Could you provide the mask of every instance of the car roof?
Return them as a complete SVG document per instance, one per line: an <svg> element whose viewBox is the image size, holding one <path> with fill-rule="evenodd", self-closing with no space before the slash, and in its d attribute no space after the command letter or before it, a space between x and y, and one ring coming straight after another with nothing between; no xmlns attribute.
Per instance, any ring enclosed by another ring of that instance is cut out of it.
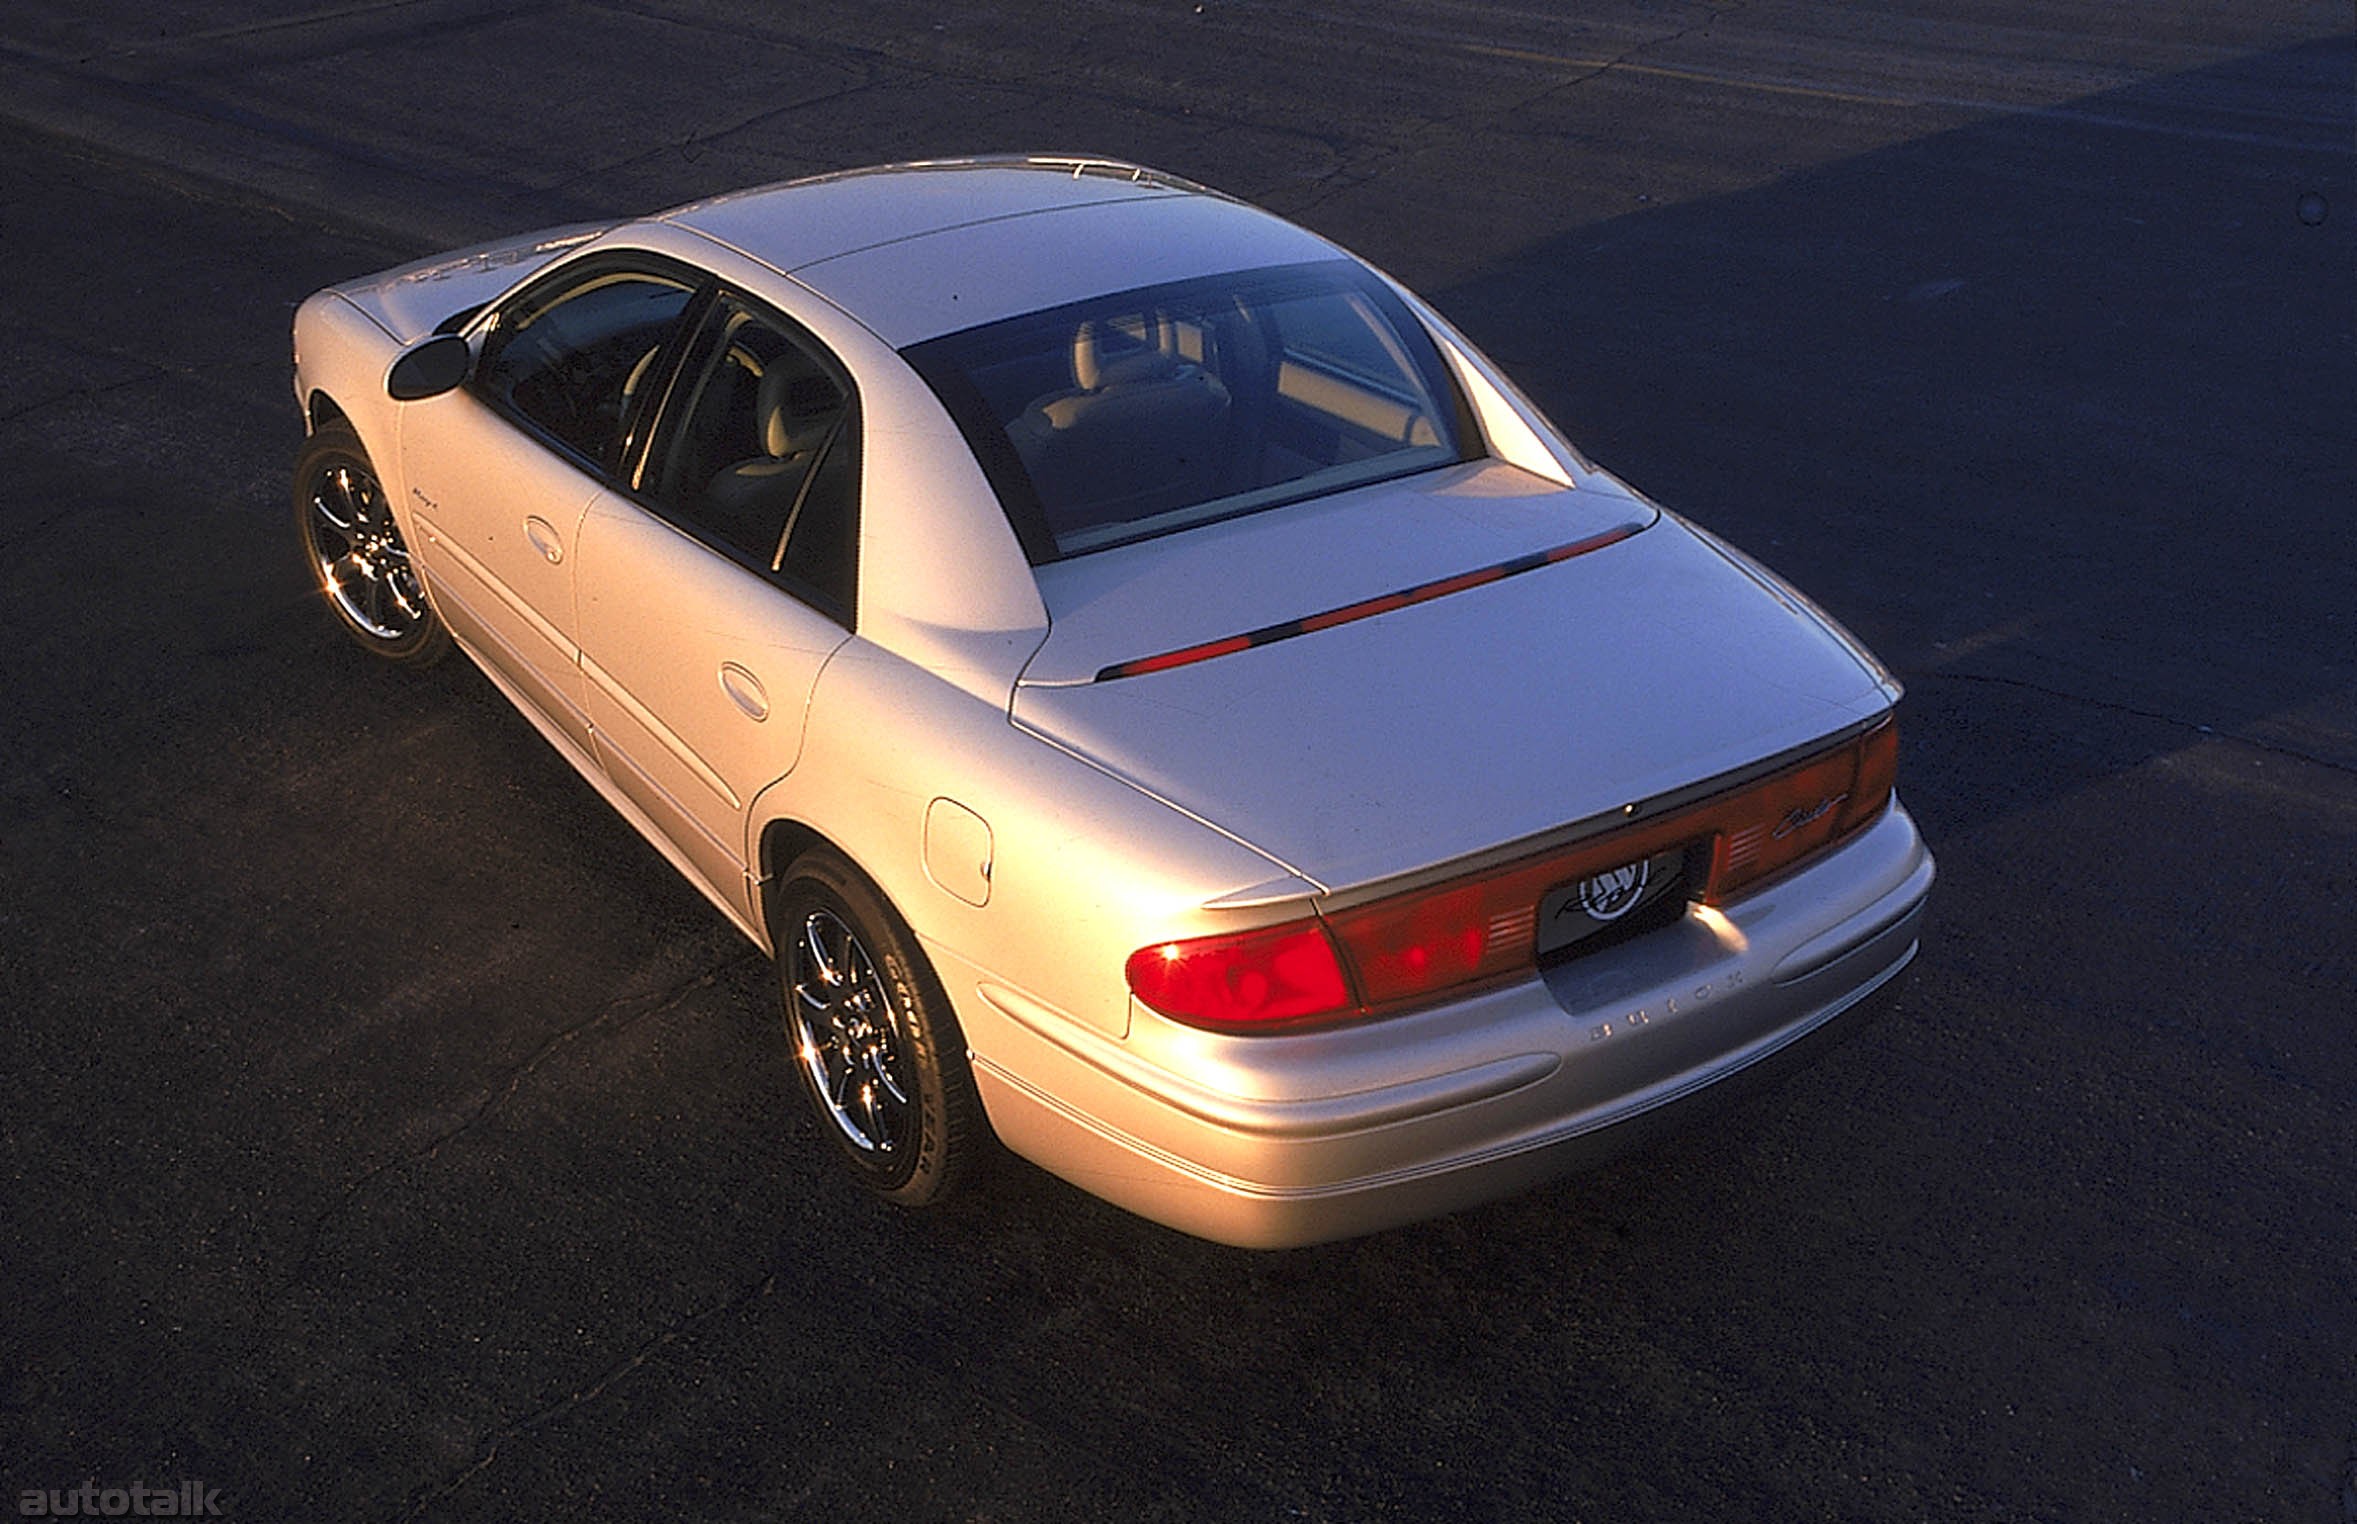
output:
<svg viewBox="0 0 2357 1524"><path fill-rule="evenodd" d="M1126 289L1231 270L1341 256L1333 245L1272 215L1171 175L1114 160L1045 155L919 162L854 171L725 194L659 214L659 220L708 238L810 286L897 348L1018 314Z"/></svg>

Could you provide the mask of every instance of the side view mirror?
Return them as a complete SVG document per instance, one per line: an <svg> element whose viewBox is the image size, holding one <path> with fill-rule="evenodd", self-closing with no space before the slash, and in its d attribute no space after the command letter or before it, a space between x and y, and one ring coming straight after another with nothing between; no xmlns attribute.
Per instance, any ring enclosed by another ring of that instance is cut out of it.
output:
<svg viewBox="0 0 2357 1524"><path fill-rule="evenodd" d="M429 338L401 354L388 369L385 388L392 399L399 401L423 400L447 392L465 379L472 364L472 353L466 340L454 334L441 334Z"/></svg>

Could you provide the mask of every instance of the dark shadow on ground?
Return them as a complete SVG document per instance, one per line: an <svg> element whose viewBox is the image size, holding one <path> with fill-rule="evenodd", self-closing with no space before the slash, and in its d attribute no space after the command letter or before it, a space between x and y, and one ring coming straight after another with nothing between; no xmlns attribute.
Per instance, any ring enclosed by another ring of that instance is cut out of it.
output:
<svg viewBox="0 0 2357 1524"><path fill-rule="evenodd" d="M2357 768L2357 444L2356 189L2351 180L2352 48L2323 40L2036 111L2005 114L1715 199L1636 213L1578 231L1436 297L1604 465L1764 559L1824 603L1888 659L1912 687L1913 799L1942 827L2049 798L2198 736L2197 725ZM1975 716L2009 684L2181 723L2042 737L1983 730ZM2325 198L2322 226L2302 219L2308 195Z"/></svg>

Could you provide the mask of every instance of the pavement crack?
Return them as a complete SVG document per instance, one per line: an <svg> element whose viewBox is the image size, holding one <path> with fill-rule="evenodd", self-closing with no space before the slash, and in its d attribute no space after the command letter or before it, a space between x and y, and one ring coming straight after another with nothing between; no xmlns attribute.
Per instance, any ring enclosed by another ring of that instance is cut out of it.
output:
<svg viewBox="0 0 2357 1524"><path fill-rule="evenodd" d="M708 148L776 120L817 107L828 106L878 88L882 81L869 79L758 111L737 120L705 130L691 130L682 136L611 163L584 170L547 186L548 194L565 194L585 182L602 182L651 161L673 154L690 164L696 162Z"/></svg>
<svg viewBox="0 0 2357 1524"><path fill-rule="evenodd" d="M69 388L18 406L0 414L0 428L12 424L35 414L67 403L90 402L117 392L160 381L195 378L199 372L154 366L132 376L105 383ZM81 514L87 505L80 503L37 518L0 539L0 554L14 553Z"/></svg>
<svg viewBox="0 0 2357 1524"><path fill-rule="evenodd" d="M154 381L193 377L198 373L192 370L163 367L150 367L137 374L108 382L67 388L22 404L0 413L0 426L13 423L32 414L63 403L90 400Z"/></svg>
<svg viewBox="0 0 2357 1524"><path fill-rule="evenodd" d="M1901 674L1909 687L1952 681L2030 692L2087 707L2173 726L2196 734L2322 767L2346 775L2357 776L2356 765L2294 746L2174 714L2076 692L2022 678L1955 670L1935 672L1914 672Z"/></svg>
<svg viewBox="0 0 2357 1524"><path fill-rule="evenodd" d="M1707 33L1721 16L1743 7L1747 0L1705 0L1702 16L1680 28L1631 43L1616 54L1600 60L1559 60L1584 71L1556 82L1503 110L1484 113L1495 119L1511 119L1555 95L1583 86L1656 50L1671 46L1693 36Z"/></svg>
<svg viewBox="0 0 2357 1524"><path fill-rule="evenodd" d="M109 807L104 794L78 788L60 763L33 756L10 737L0 737L0 788L21 787L25 794L43 795L84 826L115 835L133 835L139 828ZM11 551L31 534L71 516L73 509L36 524L32 531L0 543L0 552Z"/></svg>
<svg viewBox="0 0 2357 1524"><path fill-rule="evenodd" d="M480 1100L462 1116L422 1144L374 1164L344 1184L333 1199L314 1216L282 1292L300 1282L310 1270L327 1233L361 1195L387 1173L435 1158L445 1146L480 1126L515 1095L527 1079L554 1056L593 1030L608 1025L618 1032L672 1008L696 992L713 986L722 976L755 955L748 953L730 957L657 992L616 998L585 1019L552 1033L529 1055L509 1069L503 1081L485 1089Z"/></svg>
<svg viewBox="0 0 2357 1524"><path fill-rule="evenodd" d="M75 67L87 67L112 60L183 51L196 47L287 33L299 33L397 13L423 10L440 12L452 9L444 0L365 0L361 3L335 6L298 14L186 32L138 43L92 51L64 60Z"/></svg>
<svg viewBox="0 0 2357 1524"><path fill-rule="evenodd" d="M600 1398L604 1393L699 1326L744 1307L774 1291L779 1276L775 1272L702 1308L695 1308L655 1331L627 1354L603 1369L585 1384L523 1416L496 1427L478 1441L474 1458L442 1481L425 1486L401 1517L404 1524L420 1518L489 1469L507 1444Z"/></svg>
<svg viewBox="0 0 2357 1524"><path fill-rule="evenodd" d="M1299 193L1276 193L1260 199L1294 220L1341 195L1373 181L1389 167L1412 152L1432 146L1428 135L1414 144L1360 145L1360 152L1336 152L1334 165L1307 182Z"/></svg>

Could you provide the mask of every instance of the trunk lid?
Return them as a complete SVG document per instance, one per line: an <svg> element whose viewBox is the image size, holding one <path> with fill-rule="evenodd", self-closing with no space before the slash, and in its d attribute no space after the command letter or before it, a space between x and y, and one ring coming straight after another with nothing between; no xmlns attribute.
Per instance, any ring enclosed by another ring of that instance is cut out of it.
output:
<svg viewBox="0 0 2357 1524"><path fill-rule="evenodd" d="M1690 529L1599 477L1567 490L1492 460L1039 568L1052 629L1013 694L1013 720L1247 842L1330 891L1423 871L1642 802L1829 736L1888 707L1891 696L1852 645L1773 581L1740 567ZM1263 643L1101 681L1106 668L1272 628ZM1293 634L1288 622L1438 583L1439 595ZM1560 547L1578 552L1455 591L1450 579Z"/></svg>

